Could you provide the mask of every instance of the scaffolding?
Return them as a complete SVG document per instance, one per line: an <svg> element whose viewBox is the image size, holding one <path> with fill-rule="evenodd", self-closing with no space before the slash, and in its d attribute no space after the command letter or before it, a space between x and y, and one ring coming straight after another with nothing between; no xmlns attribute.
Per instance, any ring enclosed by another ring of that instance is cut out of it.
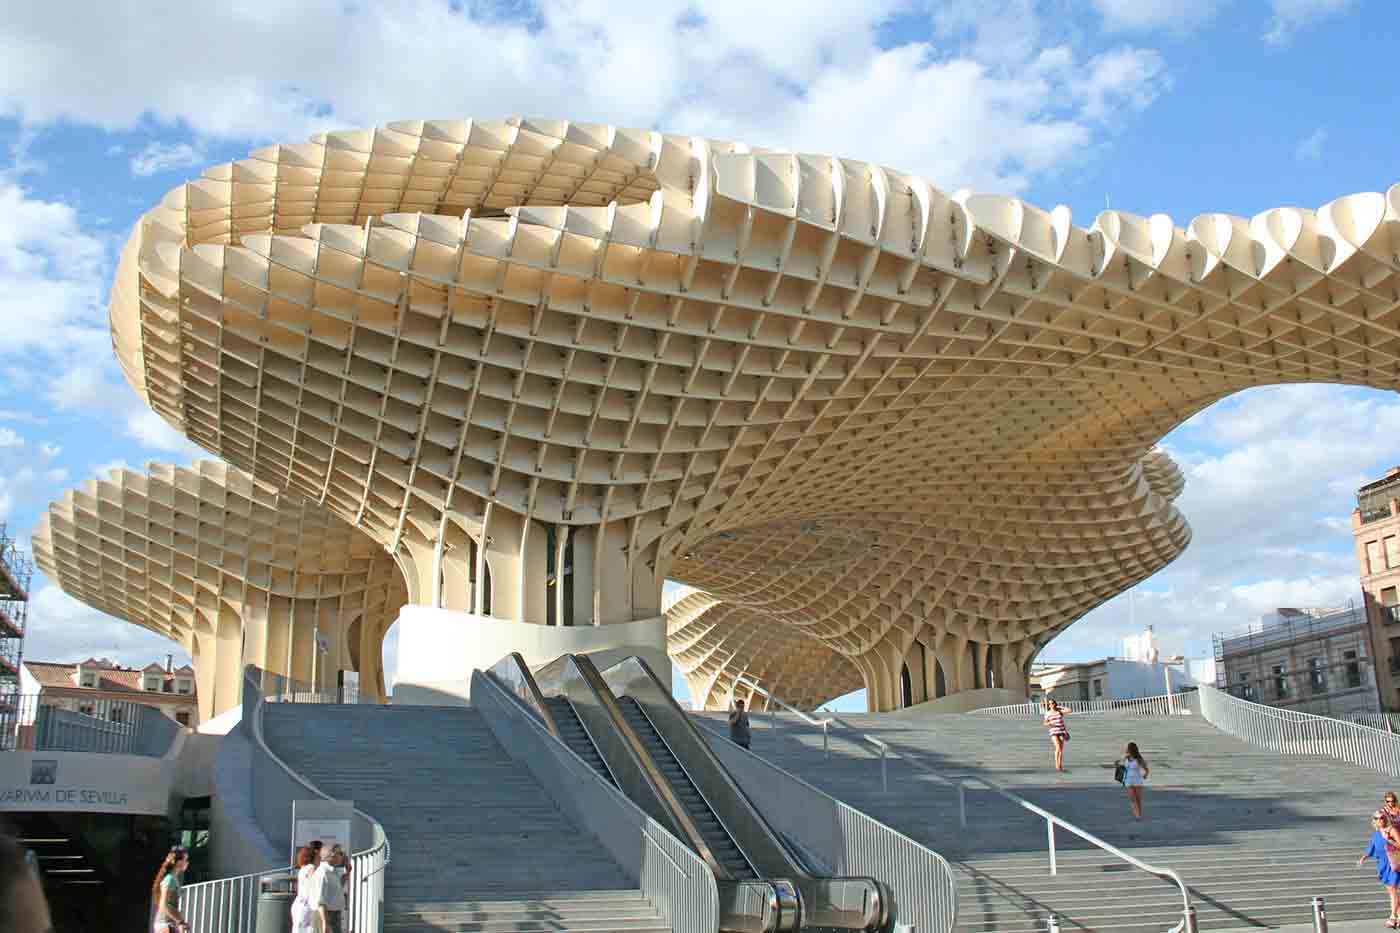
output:
<svg viewBox="0 0 1400 933"><path fill-rule="evenodd" d="M6 525L0 522L0 708L10 704L18 692L30 586L33 564L19 549L14 539L8 534Z"/></svg>

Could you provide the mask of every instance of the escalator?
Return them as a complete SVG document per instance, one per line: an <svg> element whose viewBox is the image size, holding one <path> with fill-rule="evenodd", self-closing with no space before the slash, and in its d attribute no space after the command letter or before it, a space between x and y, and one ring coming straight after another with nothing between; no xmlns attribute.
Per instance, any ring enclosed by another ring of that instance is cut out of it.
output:
<svg viewBox="0 0 1400 933"><path fill-rule="evenodd" d="M598 774L615 787L617 782L566 696L561 695L544 698L544 704L549 715L553 719L554 732L564 743L595 770Z"/></svg>
<svg viewBox="0 0 1400 933"><path fill-rule="evenodd" d="M586 656L567 655L531 674L517 654L495 665L490 674L542 720L551 733L704 859L714 873L720 896L721 929L729 933L793 933L797 930L870 933L888 927L888 896L883 886L871 878L831 878L811 869L758 812L666 689L640 658L630 658L600 673Z"/></svg>
<svg viewBox="0 0 1400 933"><path fill-rule="evenodd" d="M698 827L702 836L717 860L726 867L736 879L757 878L758 874L657 731L642 707L633 698L624 696L617 699L624 718L636 733L679 799Z"/></svg>

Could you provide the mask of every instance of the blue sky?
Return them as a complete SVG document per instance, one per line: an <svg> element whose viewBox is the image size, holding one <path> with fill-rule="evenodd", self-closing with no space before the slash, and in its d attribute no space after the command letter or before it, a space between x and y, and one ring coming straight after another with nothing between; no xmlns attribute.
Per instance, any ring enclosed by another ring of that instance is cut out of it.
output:
<svg viewBox="0 0 1400 933"><path fill-rule="evenodd" d="M1144 214L1167 212L1182 226L1203 211L1248 215L1283 204L1313 207L1350 192L1384 189L1400 178L1400 133L1392 111L1400 21L1392 0L1037 0L823 2L442 3L414 0L368 6L321 0L290 5L253 0L149 13L141 4L13 4L0 31L0 519L24 539L49 500L112 464L191 459L199 454L142 406L117 373L106 338L105 303L116 252L137 215L202 167L315 132L409 118L526 115L602 121L845 155L922 174L947 192L963 187L1020 195L1047 208L1064 202L1085 227L1104 206ZM1340 605L1358 591L1348 523L1355 487L1400 460L1400 403L1394 394L1334 387L1256 389L1215 406L1164 439L1189 478L1181 504L1196 532L1187 554L1136 590L1135 620L1155 624L1168 650L1205 650L1212 631L1240 628L1274 605ZM60 660L102 653L138 664L169 649L158 639L96 614L40 582L31 615L30 656ZM1046 649L1055 658L1110 654L1130 628L1126 599L1092 612Z"/></svg>

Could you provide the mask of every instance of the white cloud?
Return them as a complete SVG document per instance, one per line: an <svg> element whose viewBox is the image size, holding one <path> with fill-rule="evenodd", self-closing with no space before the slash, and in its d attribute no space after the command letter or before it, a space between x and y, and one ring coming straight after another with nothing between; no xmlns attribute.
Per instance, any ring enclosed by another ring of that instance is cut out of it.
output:
<svg viewBox="0 0 1400 933"><path fill-rule="evenodd" d="M206 452L196 446L152 410L142 405L134 407L126 422L126 432L128 436L138 441L145 447L168 453L178 454L174 462L185 462L200 457L209 456Z"/></svg>
<svg viewBox="0 0 1400 933"><path fill-rule="evenodd" d="M516 112L728 136L763 145L786 145L865 158L926 175L939 186L1025 187L1028 179L1094 143L1112 114L1146 106L1161 85L1161 61L1146 50L1124 49L1096 58L1071 51L1065 68L1050 74L1035 59L1047 35L1076 50L1080 38L1039 16L1033 0L999 0L997 15L964 16L956 5L933 9L938 48L916 42L882 50L879 27L892 16L912 11L907 0L854 4L823 0L715 0L698 13L690 0L621 4L578 3L539 5L531 23L506 22L489 7L468 4L468 13L431 0L349 6L332 0L283 5L264 0L241 5L193 4L179 7L133 31L122 2L96 8L78 24L49 5L29 5L12 16L0 46L10 66L0 73L0 111L37 124L63 119L125 130L152 120L210 138L244 137L294 142L312 130L426 116L501 116ZM218 35L218 43L190 39Z"/></svg>
<svg viewBox="0 0 1400 933"><path fill-rule="evenodd" d="M95 610L62 592L57 586L45 581L37 590L31 601L25 641L25 656L29 659L72 663L90 656L104 656L127 666L142 666L153 661L164 663L165 655L174 653L176 666L189 662L189 657L176 642Z"/></svg>
<svg viewBox="0 0 1400 933"><path fill-rule="evenodd" d="M1295 152L1295 158L1300 161L1315 161L1321 158L1323 148L1329 134L1325 128L1319 127L1297 145Z"/></svg>
<svg viewBox="0 0 1400 933"><path fill-rule="evenodd" d="M1350 521L1357 488L1400 460L1400 397L1391 392L1313 385L1253 389L1205 410L1167 437L1165 445L1186 473L1187 487L1177 504L1193 528L1193 540L1182 556L1135 592L1135 628L1153 623L1166 651L1208 651L1212 634L1240 630L1266 612L1279 606L1333 607L1360 598L1360 585ZM1121 597L1087 615L1048 646L1048 657L1063 658L1116 653L1119 639L1134 632L1127 597Z"/></svg>
<svg viewBox="0 0 1400 933"><path fill-rule="evenodd" d="M130 159L130 167L134 176L147 177L157 174L198 165L206 160L202 151L189 143L178 143L170 144L153 141Z"/></svg>
<svg viewBox="0 0 1400 933"><path fill-rule="evenodd" d="M23 445L24 439L16 432L12 429L5 427L0 427L0 448L11 447L17 447Z"/></svg>
<svg viewBox="0 0 1400 933"><path fill-rule="evenodd" d="M1093 5L1103 18L1105 27L1111 31L1136 31L1140 32L1160 30L1176 34L1184 34L1214 18L1225 0L1132 0L1093 0Z"/></svg>
<svg viewBox="0 0 1400 933"><path fill-rule="evenodd" d="M1321 19L1343 12L1352 5L1352 0L1271 0L1271 17L1268 31L1264 37L1268 43L1279 45L1287 43L1297 31Z"/></svg>

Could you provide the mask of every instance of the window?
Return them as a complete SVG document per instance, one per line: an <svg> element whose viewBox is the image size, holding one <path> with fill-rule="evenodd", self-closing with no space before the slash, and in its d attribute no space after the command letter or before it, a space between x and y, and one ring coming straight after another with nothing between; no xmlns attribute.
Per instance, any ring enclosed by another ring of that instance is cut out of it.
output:
<svg viewBox="0 0 1400 933"><path fill-rule="evenodd" d="M1103 695L1103 683L1102 679L1094 679L1093 684L1094 698L1101 698Z"/></svg>
<svg viewBox="0 0 1400 933"><path fill-rule="evenodd" d="M175 716L177 723L184 727L189 727L190 723L190 713L183 711L181 712L177 712Z"/></svg>
<svg viewBox="0 0 1400 933"><path fill-rule="evenodd" d="M95 716L95 706L91 703L80 703L78 707L78 712L83 715L91 716Z"/></svg>
<svg viewBox="0 0 1400 933"><path fill-rule="evenodd" d="M1380 592L1382 606L1392 607L1397 605L1397 588L1393 586L1382 588Z"/></svg>
<svg viewBox="0 0 1400 933"><path fill-rule="evenodd" d="M1354 688L1361 686L1361 674L1357 651L1353 650L1348 650L1344 652L1345 668L1348 686Z"/></svg>
<svg viewBox="0 0 1400 933"><path fill-rule="evenodd" d="M177 680L177 693L184 695L189 695L192 691L192 685L190 680L185 678L181 678Z"/></svg>
<svg viewBox="0 0 1400 933"><path fill-rule="evenodd" d="M143 689L150 692L158 692L160 689L160 678L153 675L146 675L143 681Z"/></svg>
<svg viewBox="0 0 1400 933"><path fill-rule="evenodd" d="M125 711L122 705L117 704L113 704L110 710L109 717L110 721L118 723L124 722L125 718Z"/></svg>
<svg viewBox="0 0 1400 933"><path fill-rule="evenodd" d="M1384 566L1381 560L1380 541L1370 541L1365 544L1367 567L1367 574L1376 574L1384 571Z"/></svg>
<svg viewBox="0 0 1400 933"><path fill-rule="evenodd" d="M96 673L91 671L82 671L80 674L80 686L91 688L96 688Z"/></svg>
<svg viewBox="0 0 1400 933"><path fill-rule="evenodd" d="M1254 698L1254 688L1250 681L1250 676L1248 672L1239 672L1238 677L1239 684L1238 693L1242 699L1251 700Z"/></svg>
<svg viewBox="0 0 1400 933"><path fill-rule="evenodd" d="M1326 674L1320 658L1315 657L1308 659L1307 664L1308 669L1310 686L1313 693L1318 693L1325 692L1326 688Z"/></svg>
<svg viewBox="0 0 1400 933"><path fill-rule="evenodd" d="M1272 671L1276 695L1280 700L1289 697L1288 684L1284 669L1281 665L1274 665Z"/></svg>
<svg viewBox="0 0 1400 933"><path fill-rule="evenodd" d="M1400 539L1396 536L1389 536L1384 539L1384 547L1387 569L1395 569L1400 568Z"/></svg>

